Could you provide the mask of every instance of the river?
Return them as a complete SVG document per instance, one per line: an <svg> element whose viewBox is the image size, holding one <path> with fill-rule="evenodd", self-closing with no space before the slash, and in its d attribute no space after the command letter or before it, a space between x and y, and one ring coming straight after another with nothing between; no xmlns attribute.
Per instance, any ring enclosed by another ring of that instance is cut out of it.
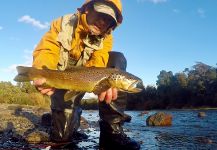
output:
<svg viewBox="0 0 217 150"><path fill-rule="evenodd" d="M126 134L137 141L141 144L141 150L213 150L217 149L217 110L151 110L147 114L141 115L141 111L126 111L126 113L132 116L131 122L124 124L124 130ZM29 132L40 130L38 131L42 131L49 132L49 128L50 127L46 128L40 125L40 115L48 110L45 110L28 107L26 109L25 107L21 108L17 106L7 106L3 105L0 108L0 149L30 149L34 150L41 149L52 149L50 143L30 144L26 142L26 136ZM71 145L63 145L63 147L69 147L74 150L94 150L99 149L99 130L98 119L99 121L98 111L93 110L83 110L82 116L89 122L85 124L89 127L84 127L80 129L85 131L89 135L88 139L81 140L77 145L73 146L77 148L72 148ZM167 127L154 127L146 126L146 121L147 117L160 111L172 115L172 125ZM205 112L206 116L202 118L198 117L198 112Z"/></svg>
<svg viewBox="0 0 217 150"><path fill-rule="evenodd" d="M206 116L202 118L198 117L198 114L201 110L160 110L168 114L171 114L173 118L172 122L172 126L166 127L152 127L146 126L146 120L148 116L155 113L159 111L149 111L148 114L140 115L142 111L127 111L125 112L133 117L130 123L125 123L124 129L128 136L135 139L141 143L141 149L144 150L188 150L212 150L217 149L217 110L202 110L202 111L206 113ZM81 141L80 146L86 146L87 149L89 144L92 148L91 144L95 144L98 143L99 129L95 128L90 129L90 136L93 140L86 143ZM98 111L83 111L83 116L92 124L96 124L98 119L99 119L98 115Z"/></svg>

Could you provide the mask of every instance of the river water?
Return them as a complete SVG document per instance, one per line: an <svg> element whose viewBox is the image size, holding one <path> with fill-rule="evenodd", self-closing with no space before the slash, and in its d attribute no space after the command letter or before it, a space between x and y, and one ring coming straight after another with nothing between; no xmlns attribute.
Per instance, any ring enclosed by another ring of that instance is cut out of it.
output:
<svg viewBox="0 0 217 150"><path fill-rule="evenodd" d="M199 110L179 110L169 111L161 110L161 111L172 115L173 119L172 122L172 126L166 127L152 127L146 126L146 121L147 117L159 111L149 111L148 114L140 115L142 111L127 111L125 112L133 117L130 123L125 123L124 126L125 133L132 138L140 142L142 150L192 150L217 150L217 110L203 110L206 114L206 116L202 118L199 118L198 115ZM92 144L90 141L86 143L84 142L79 143L81 147L85 146L87 150L89 144L90 149L93 149L94 145L98 144L99 128L91 128L87 130L90 130L89 134L92 139ZM99 119L98 115L98 111L83 111L83 115L89 122L89 123L96 127L97 121Z"/></svg>

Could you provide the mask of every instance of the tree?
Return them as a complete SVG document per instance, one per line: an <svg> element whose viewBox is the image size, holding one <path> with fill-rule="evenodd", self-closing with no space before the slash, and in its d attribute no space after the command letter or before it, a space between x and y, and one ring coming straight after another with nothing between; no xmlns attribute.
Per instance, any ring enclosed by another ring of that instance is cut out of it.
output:
<svg viewBox="0 0 217 150"><path fill-rule="evenodd" d="M160 71L160 75L157 76L158 79L156 84L158 85L156 86L166 86L170 85L173 75L173 73L171 71L167 72L165 70L161 70L163 71Z"/></svg>
<svg viewBox="0 0 217 150"><path fill-rule="evenodd" d="M21 90L23 92L28 93L32 93L37 92L37 91L34 85L31 84L31 82L18 82L17 85Z"/></svg>

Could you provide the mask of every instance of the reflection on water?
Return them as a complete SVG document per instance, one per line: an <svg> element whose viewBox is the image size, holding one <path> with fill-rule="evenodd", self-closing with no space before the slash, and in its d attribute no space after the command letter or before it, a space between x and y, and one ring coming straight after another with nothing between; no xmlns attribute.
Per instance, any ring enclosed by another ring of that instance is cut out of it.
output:
<svg viewBox="0 0 217 150"><path fill-rule="evenodd" d="M179 150L188 149L217 149L217 110L205 110L206 117L202 118L197 117L199 111L193 110L163 111L162 111L172 115L173 119L172 126L168 127L150 127L146 126L146 118L150 115L155 113L158 111L151 111L147 114L140 116L141 111L126 111L126 113L131 115L132 119L131 123L125 123L124 128L125 126L125 131L128 135L141 143L141 149L147 150L151 149L155 150L162 149L162 150L167 149L181 149ZM89 111L83 111L83 116L90 122L96 123L98 119L98 111L91 112L91 117ZM91 137L95 142L99 142L97 138L99 135L99 128L96 128L94 132L91 131Z"/></svg>

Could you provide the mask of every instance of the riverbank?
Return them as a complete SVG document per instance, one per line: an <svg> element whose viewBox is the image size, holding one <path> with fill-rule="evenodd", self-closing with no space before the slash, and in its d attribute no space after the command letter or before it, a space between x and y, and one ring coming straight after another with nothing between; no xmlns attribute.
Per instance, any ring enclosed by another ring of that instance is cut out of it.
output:
<svg viewBox="0 0 217 150"><path fill-rule="evenodd" d="M127 111L125 112L133 117L130 123L125 123L123 127L126 134L141 144L141 149L168 149L168 147L171 149L216 149L217 145L217 118L216 120L217 110L203 110L184 109L174 110L152 110L144 112L145 111ZM51 111L47 108L43 108L30 106L10 104L0 104L0 150L7 149L42 149L62 146L60 145L56 145L52 143L46 142L46 137L48 137L49 127L42 126L41 121L41 115ZM99 127L98 122L99 118L98 111L92 110L84 110L82 114L82 118L80 130L88 135L88 139L82 140L72 148L75 150L88 149L98 149L99 141ZM146 119L151 115L162 111L172 115L172 125L167 127L154 127L146 125ZM205 112L205 117L198 117L198 112ZM42 136L44 137L40 139L38 135ZM38 143L41 139L42 143Z"/></svg>
<svg viewBox="0 0 217 150"><path fill-rule="evenodd" d="M0 104L0 149L29 149L34 148L39 149L48 147L52 145L55 146L55 144L53 143L49 143L49 135L48 137L49 130L49 126L45 126L42 122L41 117L44 113L49 113L51 109L32 106L21 105L15 104ZM80 130L81 132L86 131L92 132L90 129L90 125L86 120L86 119L82 117L81 122ZM97 123L93 124L93 122L91 126L92 126L97 129ZM91 140L86 139L89 143ZM92 146L98 146L98 144L96 144Z"/></svg>

